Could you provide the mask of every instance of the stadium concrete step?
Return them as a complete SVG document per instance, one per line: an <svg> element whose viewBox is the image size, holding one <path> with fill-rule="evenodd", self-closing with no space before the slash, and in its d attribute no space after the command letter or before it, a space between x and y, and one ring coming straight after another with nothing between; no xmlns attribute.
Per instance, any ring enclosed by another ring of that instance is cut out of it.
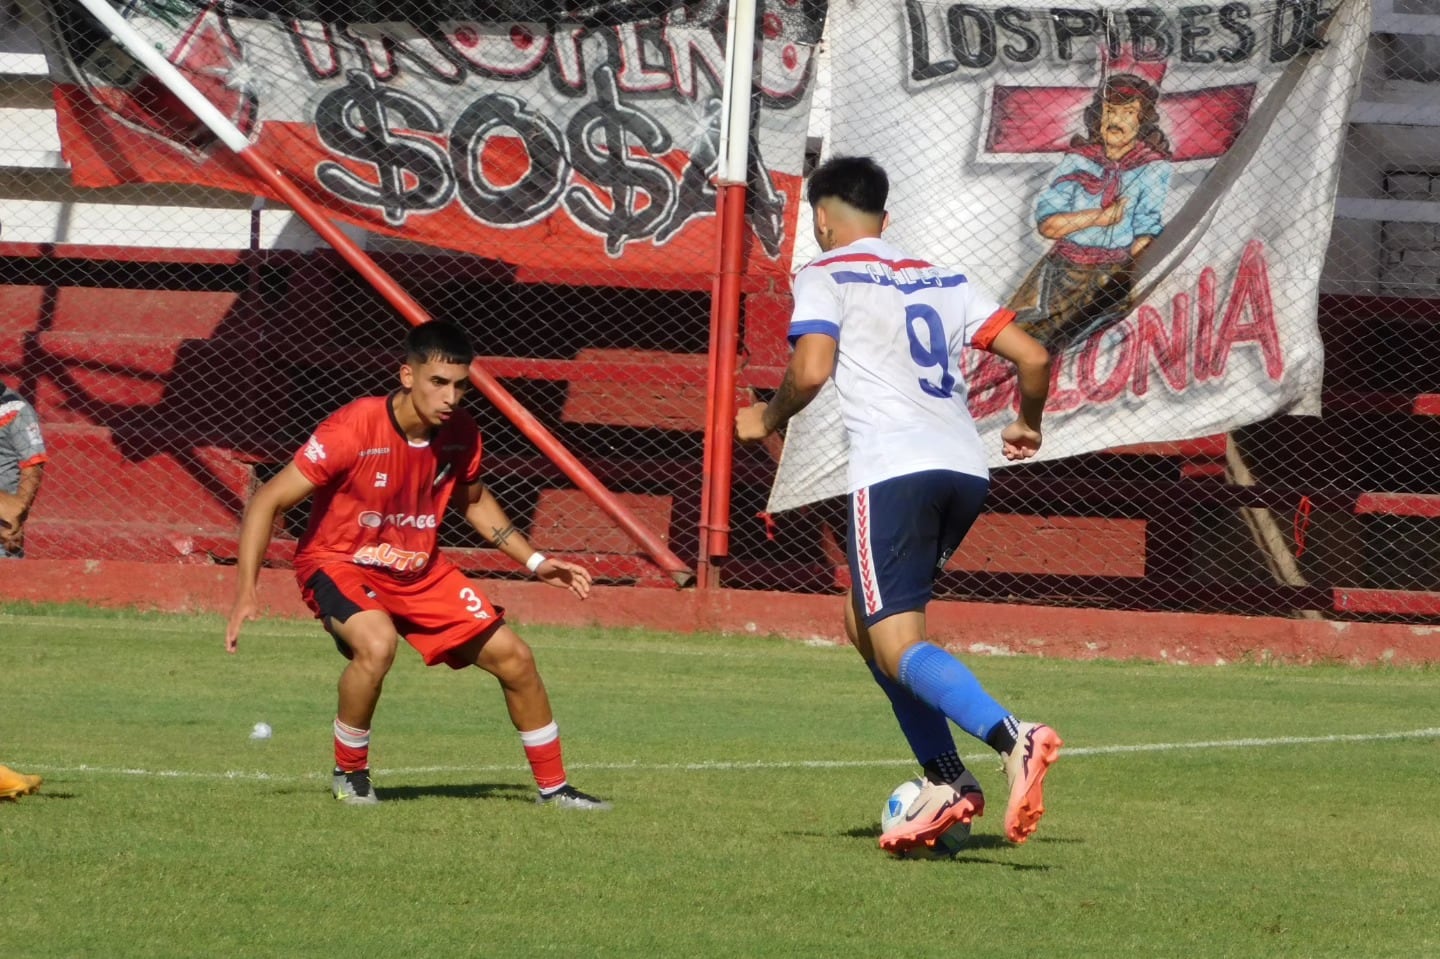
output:
<svg viewBox="0 0 1440 959"><path fill-rule="evenodd" d="M178 524L60 519L38 513L26 526L26 551L37 558L86 560L102 557L129 561L194 565L234 565L238 556L238 531ZM670 579L642 556L568 551L547 547L547 555L583 563L598 582L612 585L627 584L655 586L670 586ZM465 572L488 577L529 579L530 573L495 549L442 545L445 555ZM295 540L277 538L266 552L266 565L288 567L293 561Z"/></svg>
<svg viewBox="0 0 1440 959"><path fill-rule="evenodd" d="M78 551L102 542L169 561L230 561L238 509L253 484L272 474L338 398L377 391L394 375L394 342L404 328L387 307L332 254L26 248L0 242L0 366L8 375L44 362L45 374L29 381L51 438L55 460L31 546ZM1322 298L1320 323L1328 354L1324 420L1285 417L1237 432L1235 440L1255 471L1253 486L1228 482L1227 436L1125 446L1047 467L999 472L987 513L947 568L944 581L953 594L1168 608L1179 598L1209 608L1251 594L1254 608L1332 608L1347 616L1430 615L1440 582L1417 558L1440 514L1431 449L1440 449L1440 308L1410 300ZM472 258L385 253L379 257L436 316L476 317L483 362L605 484L684 556L695 548L706 394L710 275L626 277L626 290L594 272L527 272ZM843 517L830 503L776 518L763 513L775 459L766 447L737 448L728 585L796 584L831 591L844 585ZM620 581L640 581L652 566L508 421L485 419L487 473L542 549L585 556ZM783 283L744 280L737 401L777 388L788 356L789 298ZM1245 511L1264 511L1288 532L1311 585L1275 585L1252 554L1230 567L1212 558L1218 528ZM505 558L476 546L451 527L443 535L476 571L508 576ZM99 479L127 515L95 517L85 485ZM1249 570L1250 580L1228 577L1229 568ZM280 369L265 383L258 370Z"/></svg>
<svg viewBox="0 0 1440 959"><path fill-rule="evenodd" d="M179 522L154 522L139 520L116 520L57 515L50 509L37 510L26 526L26 547L28 555L44 559L107 559L168 564L206 564L233 560L236 555L237 531L235 527L208 527ZM267 555L267 561L287 564L293 555L293 543L278 543Z"/></svg>
<svg viewBox="0 0 1440 959"><path fill-rule="evenodd" d="M547 552L578 554L628 554L636 552L635 545L603 510L582 491L573 489L541 489L525 533L534 547ZM632 513L641 524L657 533L664 543L671 539L673 498L668 495L617 494L618 501Z"/></svg>
<svg viewBox="0 0 1440 959"><path fill-rule="evenodd" d="M253 478L250 469L235 459L229 447L212 445L191 437L182 442L158 439L152 432L87 424L49 423L44 434L50 461L46 467L42 501L36 506L37 517L60 520L175 525L181 516L185 525L205 530L233 527L249 492ZM97 506L106 510L108 515L96 515Z"/></svg>
<svg viewBox="0 0 1440 959"><path fill-rule="evenodd" d="M708 359L703 355L666 354L655 351L588 349L577 351L572 363L597 370L600 375L591 376L577 375L575 370L561 370L568 385L561 413L562 422L703 432L706 413Z"/></svg>

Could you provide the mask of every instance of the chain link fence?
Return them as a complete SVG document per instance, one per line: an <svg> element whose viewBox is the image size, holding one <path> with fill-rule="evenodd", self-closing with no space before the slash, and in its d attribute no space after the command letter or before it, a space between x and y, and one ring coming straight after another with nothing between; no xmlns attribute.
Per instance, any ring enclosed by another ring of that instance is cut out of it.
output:
<svg viewBox="0 0 1440 959"><path fill-rule="evenodd" d="M774 0L761 6L737 384L742 401L770 396L785 364L789 269L814 256L801 178L817 159L843 152L875 154L892 173L891 239L921 258L957 265L1050 344L1057 358L1044 462L995 469L990 508L940 578L943 596L1028 603L1407 619L1440 615L1435 430L1440 307L1440 8L1343 2L1081 8L920 2ZM473 333L485 367L647 528L692 569L713 559L723 587L837 592L845 587L845 504L832 484L845 456L817 408L784 439L735 450L728 554L702 557L700 523L717 237L714 188L727 8L723 4L612 3L579 9L520 3L150 0L121 10L248 138L431 314L457 320ZM391 389L406 321L126 54L77 2L4 2L0 37L0 377L37 406L52 458L26 538L31 557L229 563L247 495L285 463L322 416L352 398ZM477 395L488 482L537 547L589 563L603 582L670 585L670 577L517 426ZM988 444L1015 400L1005 371L974 354L962 372ZM517 572L452 517L441 537L463 567L491 577ZM270 558L283 564L304 517L292 515Z"/></svg>

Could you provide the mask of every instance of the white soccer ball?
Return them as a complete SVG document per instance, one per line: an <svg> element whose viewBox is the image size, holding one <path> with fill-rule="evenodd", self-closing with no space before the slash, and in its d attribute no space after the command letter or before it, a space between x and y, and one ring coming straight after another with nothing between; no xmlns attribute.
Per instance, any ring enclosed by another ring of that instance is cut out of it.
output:
<svg viewBox="0 0 1440 959"><path fill-rule="evenodd" d="M968 842L971 830L970 824L956 823L938 838L934 846L918 845L896 855L898 859L950 859ZM882 811L881 822L882 834L900 821L919 795L925 782L919 777L898 784L888 797Z"/></svg>
<svg viewBox="0 0 1440 959"><path fill-rule="evenodd" d="M254 725L250 734L250 739L255 740L267 740L271 738L272 734L272 729L269 724L262 722L257 722Z"/></svg>

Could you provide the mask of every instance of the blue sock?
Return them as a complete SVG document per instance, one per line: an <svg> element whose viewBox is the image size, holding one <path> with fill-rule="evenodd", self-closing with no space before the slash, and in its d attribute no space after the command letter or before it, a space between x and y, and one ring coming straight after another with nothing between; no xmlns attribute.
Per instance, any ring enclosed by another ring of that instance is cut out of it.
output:
<svg viewBox="0 0 1440 959"><path fill-rule="evenodd" d="M868 664L873 677L889 699L895 716L917 762L923 767L939 756L956 751L948 721L944 714L917 699L911 692L889 677L873 662Z"/></svg>
<svg viewBox="0 0 1440 959"><path fill-rule="evenodd" d="M1008 712L986 692L971 671L951 654L928 642L920 642L908 649L901 658L899 669L900 683L918 699L941 712L969 734L983 741L995 726L1008 716Z"/></svg>

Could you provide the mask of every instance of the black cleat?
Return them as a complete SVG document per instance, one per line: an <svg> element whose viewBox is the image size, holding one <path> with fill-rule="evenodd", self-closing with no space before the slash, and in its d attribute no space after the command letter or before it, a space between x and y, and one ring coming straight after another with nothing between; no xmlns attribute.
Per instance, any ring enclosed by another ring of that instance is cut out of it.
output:
<svg viewBox="0 0 1440 959"><path fill-rule="evenodd" d="M606 811L612 809L612 804L580 791L568 784L548 794L542 794L537 797L537 805L566 809L593 811Z"/></svg>

